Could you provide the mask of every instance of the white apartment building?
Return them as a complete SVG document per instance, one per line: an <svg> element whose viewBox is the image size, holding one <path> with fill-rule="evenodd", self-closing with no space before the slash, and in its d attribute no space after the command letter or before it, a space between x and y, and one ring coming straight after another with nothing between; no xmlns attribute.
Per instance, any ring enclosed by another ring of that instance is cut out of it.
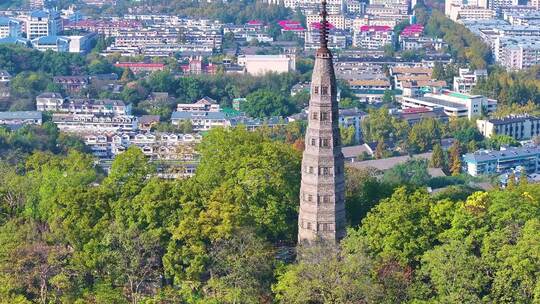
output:
<svg viewBox="0 0 540 304"><path fill-rule="evenodd" d="M340 49L344 49L348 46L347 39L347 34L344 30L332 29L328 33L328 48L335 50ZM320 46L320 29L311 27L305 34L304 47L307 50L317 50Z"/></svg>
<svg viewBox="0 0 540 304"><path fill-rule="evenodd" d="M57 93L51 93L47 92L41 94L36 97L36 107L38 111L43 111L41 112L49 111L53 112L54 111L58 111L61 107L64 102L64 98L61 94Z"/></svg>
<svg viewBox="0 0 540 304"><path fill-rule="evenodd" d="M494 112L497 107L497 101L481 95L470 95L444 90L440 93L429 93L419 97L404 97L399 101L403 109L412 108L423 107L431 109L439 107L443 107L445 114L451 117L466 117L470 119L481 115L484 111L488 113Z"/></svg>
<svg viewBox="0 0 540 304"><path fill-rule="evenodd" d="M450 12L449 16L453 21L464 20L487 20L496 18L497 15L496 10L492 9L473 6L452 6Z"/></svg>
<svg viewBox="0 0 540 304"><path fill-rule="evenodd" d="M8 72L4 70L0 70L0 84L4 83L2 84L8 83L10 82L12 77L11 76Z"/></svg>
<svg viewBox="0 0 540 304"><path fill-rule="evenodd" d="M22 22L16 19L7 17L1 17L0 15L0 38L4 38L11 37L17 38L21 36L21 30L22 32L21 26Z"/></svg>
<svg viewBox="0 0 540 304"><path fill-rule="evenodd" d="M517 70L529 68L540 63L540 38L527 36L518 36L514 37L497 38L495 42L495 48L497 51L495 55L495 60L505 67L510 70Z"/></svg>
<svg viewBox="0 0 540 304"><path fill-rule="evenodd" d="M27 39L31 40L37 38L45 36L58 36L63 29L63 23L58 13L54 11L41 11L37 10L30 13L26 21L26 29Z"/></svg>
<svg viewBox="0 0 540 304"><path fill-rule="evenodd" d="M52 117L52 122L56 124L59 130L65 132L88 134L91 133L104 133L127 132L137 130L137 118L133 116L124 115L126 116L99 115L91 114L78 114L54 113Z"/></svg>
<svg viewBox="0 0 540 304"><path fill-rule="evenodd" d="M519 116L508 116L503 118L497 119L477 120L477 127L481 134L486 137L489 138L495 135L505 135L510 136L519 141L524 140L529 140L540 135L540 117L525 115Z"/></svg>
<svg viewBox="0 0 540 304"><path fill-rule="evenodd" d="M355 30L353 37L353 46L364 49L379 49L383 48L386 44L391 44L393 40L393 32L391 27L387 26L362 26L357 30Z"/></svg>
<svg viewBox="0 0 540 304"><path fill-rule="evenodd" d="M209 97L205 97L192 104L177 104L177 111L184 112L219 112L220 110L220 105L213 99Z"/></svg>
<svg viewBox="0 0 540 304"><path fill-rule="evenodd" d="M238 57L238 65L245 67L246 73L253 75L262 75L269 72L281 73L285 73L295 71L295 55L243 55Z"/></svg>
<svg viewBox="0 0 540 304"><path fill-rule="evenodd" d="M481 78L487 78L488 74L486 69L472 71L467 68L459 68L459 76L454 76L453 86L453 90L460 93L469 93Z"/></svg>
<svg viewBox="0 0 540 304"><path fill-rule="evenodd" d="M345 15L341 14L329 14L327 17L327 21L335 28L342 30L344 30L352 26L352 20L345 17ZM321 18L320 14L310 14L306 16L306 23L308 27L309 28L310 28L312 24L316 24L320 23L322 19Z"/></svg>
<svg viewBox="0 0 540 304"><path fill-rule="evenodd" d="M178 125L184 121L189 121L192 125L194 131L207 131L213 128L218 127L227 127L231 126L231 121L226 117L225 113L221 112L208 112L210 111L202 112L174 111L171 116L171 121L173 125Z"/></svg>

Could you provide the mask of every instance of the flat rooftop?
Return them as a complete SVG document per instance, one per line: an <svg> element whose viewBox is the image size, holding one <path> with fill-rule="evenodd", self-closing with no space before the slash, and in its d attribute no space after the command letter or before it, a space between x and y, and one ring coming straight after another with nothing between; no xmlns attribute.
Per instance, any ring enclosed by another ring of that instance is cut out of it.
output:
<svg viewBox="0 0 540 304"><path fill-rule="evenodd" d="M466 109L466 106L462 104L445 100L440 99L436 98L423 96L424 97L408 98L406 99L414 99L438 105L445 107L460 109Z"/></svg>
<svg viewBox="0 0 540 304"><path fill-rule="evenodd" d="M497 150L482 150L472 153L468 153L464 155L464 161L469 162L475 163L488 161L493 160L499 160L510 159L518 157L526 157L535 155L540 154L540 146L534 146L532 147L528 146L523 147L510 147L503 150L495 151Z"/></svg>

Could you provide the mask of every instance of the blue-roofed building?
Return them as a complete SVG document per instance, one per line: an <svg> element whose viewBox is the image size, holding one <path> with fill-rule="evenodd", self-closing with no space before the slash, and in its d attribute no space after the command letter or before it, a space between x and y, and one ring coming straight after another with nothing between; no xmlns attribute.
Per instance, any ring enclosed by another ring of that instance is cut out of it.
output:
<svg viewBox="0 0 540 304"><path fill-rule="evenodd" d="M17 38L21 36L21 21L18 20L13 18L5 17L1 17L0 15L0 38L13 37Z"/></svg>
<svg viewBox="0 0 540 304"><path fill-rule="evenodd" d="M68 37L58 36L44 36L42 37L36 38L32 40L32 44L35 49L42 51L52 50L58 52L69 52L70 44L70 40Z"/></svg>
<svg viewBox="0 0 540 304"><path fill-rule="evenodd" d="M529 174L538 172L540 168L540 146L525 146L523 147L517 147L503 148L499 151L494 151L482 150L472 153L465 154L463 158L467 173L473 176L497 174L502 174L510 172L519 166L523 167L526 171Z"/></svg>
<svg viewBox="0 0 540 304"><path fill-rule="evenodd" d="M0 112L0 125L6 125L11 128L17 128L24 125L30 124L41 125L42 123L42 112L36 111L15 111L11 112Z"/></svg>
<svg viewBox="0 0 540 304"><path fill-rule="evenodd" d="M225 113L221 112L213 112L207 111L203 112L185 111L174 111L171 116L171 121L173 125L178 125L184 121L190 121L193 127L193 131L206 131L211 129L215 127L227 127L231 125L230 121L227 117Z"/></svg>
<svg viewBox="0 0 540 304"><path fill-rule="evenodd" d="M63 29L63 25L62 21L58 12L52 10L48 11L37 10L31 12L26 23L26 28L27 38L33 40L33 39L45 36L56 36L60 34Z"/></svg>
<svg viewBox="0 0 540 304"><path fill-rule="evenodd" d="M29 45L29 40L25 39L27 38L17 37L7 37L5 38L0 38L0 45L5 44L9 44L18 45L26 47L30 46Z"/></svg>

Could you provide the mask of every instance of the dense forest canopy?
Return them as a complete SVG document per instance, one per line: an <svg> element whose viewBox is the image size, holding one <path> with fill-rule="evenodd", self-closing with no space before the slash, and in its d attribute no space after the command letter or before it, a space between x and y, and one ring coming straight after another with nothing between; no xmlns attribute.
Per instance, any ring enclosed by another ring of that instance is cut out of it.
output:
<svg viewBox="0 0 540 304"><path fill-rule="evenodd" d="M230 130L213 129L200 146L202 161L194 179L170 181L147 177L156 170L138 149L131 149L117 157L108 176L95 169L92 157L71 148L63 150L45 146L25 158L22 166L2 162L0 172L0 299L7 303L272 303L474 303L485 302L508 303L532 303L540 297L540 240L537 232L540 227L540 186L528 184L523 180L507 189L476 192L465 184L453 186L432 196L423 189L425 164L419 163L395 170L380 180L375 172L348 168L346 202L351 228L339 251L333 248L299 248L300 263L284 263L288 246L295 245L298 190L300 175L300 153L287 142L273 140L270 130L251 132L238 128ZM418 177L414 183L399 182L414 169Z"/></svg>

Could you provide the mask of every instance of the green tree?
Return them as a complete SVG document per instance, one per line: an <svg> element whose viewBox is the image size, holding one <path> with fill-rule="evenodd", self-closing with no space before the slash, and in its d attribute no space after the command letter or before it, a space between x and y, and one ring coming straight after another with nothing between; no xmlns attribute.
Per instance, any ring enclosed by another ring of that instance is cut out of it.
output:
<svg viewBox="0 0 540 304"><path fill-rule="evenodd" d="M349 232L353 236L357 234L363 236L367 243L369 252L382 257L392 259L392 258L405 263L418 263L423 253L434 245L438 233L429 216L429 208L432 202L430 197L424 190L408 191L403 187L399 187L390 198L384 199L376 206L371 210L369 214L365 217L359 230Z"/></svg>
<svg viewBox="0 0 540 304"><path fill-rule="evenodd" d="M247 95L246 102L241 104L241 110L246 112L249 115L253 117L287 116L295 112L295 106L287 99L281 95L269 90L261 89Z"/></svg>

